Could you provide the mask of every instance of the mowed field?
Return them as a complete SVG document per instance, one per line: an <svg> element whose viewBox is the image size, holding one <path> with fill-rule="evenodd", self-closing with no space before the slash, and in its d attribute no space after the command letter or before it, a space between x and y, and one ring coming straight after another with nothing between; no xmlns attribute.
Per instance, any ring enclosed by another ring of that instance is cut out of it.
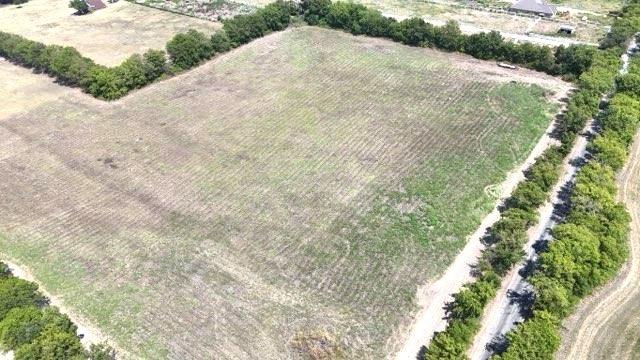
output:
<svg viewBox="0 0 640 360"><path fill-rule="evenodd" d="M106 8L83 16L75 16L67 1L53 0L33 0L19 6L0 6L0 30L24 36L29 39L49 44L75 47L80 53L103 65L112 66L117 65L134 53L142 53L149 49L164 49L166 42L177 33L193 28L211 35L220 24L157 10L123 1L109 3L105 0Z"/></svg>
<svg viewBox="0 0 640 360"><path fill-rule="evenodd" d="M305 344L353 358L380 358L397 350L414 311L417 288L439 276L496 200L491 196L508 171L525 158L548 125L558 105L549 98L561 96L568 86L554 78L524 70L512 71L460 55L403 46L383 40L358 37L335 31L304 27L269 35L182 75L147 87L113 103L101 102L68 88L66 96L41 101L26 111L0 115L0 249L6 257L28 267L44 287L134 355L146 358L249 359L304 358ZM41 75L25 74L25 89L8 97L28 96L34 78L50 81ZM0 64L0 71L12 71L6 62Z"/></svg>

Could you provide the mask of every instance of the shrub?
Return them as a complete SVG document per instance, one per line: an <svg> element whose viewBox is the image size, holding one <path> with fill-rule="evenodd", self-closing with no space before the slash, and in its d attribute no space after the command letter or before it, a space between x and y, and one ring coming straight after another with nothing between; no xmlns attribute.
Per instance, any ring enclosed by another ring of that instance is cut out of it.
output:
<svg viewBox="0 0 640 360"><path fill-rule="evenodd" d="M218 31L212 35L211 40L212 47L215 53L221 53L229 51L232 47L231 41L225 31Z"/></svg>
<svg viewBox="0 0 640 360"><path fill-rule="evenodd" d="M167 52L174 66L182 70L188 69L196 65L202 61L210 58L213 54L213 49L211 43L204 34L192 29L184 33L176 34L166 45Z"/></svg>
<svg viewBox="0 0 640 360"><path fill-rule="evenodd" d="M34 341L20 347L15 351L14 360L82 360L86 359L85 351L78 337L55 327L46 327Z"/></svg>
<svg viewBox="0 0 640 360"><path fill-rule="evenodd" d="M153 82L167 72L166 53L161 50L149 50L144 53L142 58L143 64L143 70L145 78L147 83Z"/></svg>
<svg viewBox="0 0 640 360"><path fill-rule="evenodd" d="M38 287L36 284L20 279L13 277L8 277L0 279L0 320L4 318L11 309L26 306L35 306L44 303L45 299L38 291Z"/></svg>
<svg viewBox="0 0 640 360"><path fill-rule="evenodd" d="M78 15L81 15L86 14L89 12L89 8L87 4L84 0L71 0L69 3L69 7L74 9L76 10Z"/></svg>

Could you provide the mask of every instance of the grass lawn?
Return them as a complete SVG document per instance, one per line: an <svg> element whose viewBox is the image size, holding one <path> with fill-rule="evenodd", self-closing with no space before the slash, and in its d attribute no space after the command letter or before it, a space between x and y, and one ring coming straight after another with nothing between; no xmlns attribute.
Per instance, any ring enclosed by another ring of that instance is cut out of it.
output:
<svg viewBox="0 0 640 360"><path fill-rule="evenodd" d="M326 338L350 358L378 358L397 349L398 330L411 319L417 287L438 277L495 202L489 190L526 157L547 126L557 105L550 101L547 87L566 88L559 80L525 70L511 71L458 54L449 54L305 26L265 37L189 72L138 91L114 103L104 103L72 90L63 98L47 100L27 112L0 117L0 192L0 249L6 255L29 267L45 287L98 326L122 347L143 358L279 359L300 356L300 338Z"/></svg>

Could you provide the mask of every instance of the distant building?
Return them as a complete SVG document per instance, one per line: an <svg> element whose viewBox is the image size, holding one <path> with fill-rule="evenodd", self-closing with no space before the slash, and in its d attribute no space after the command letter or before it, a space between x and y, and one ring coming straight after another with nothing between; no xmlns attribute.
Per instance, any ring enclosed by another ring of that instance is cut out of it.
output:
<svg viewBox="0 0 640 360"><path fill-rule="evenodd" d="M511 6L509 10L515 12L533 14L546 17L552 17L556 11L554 7L550 5L544 0L519 0Z"/></svg>
<svg viewBox="0 0 640 360"><path fill-rule="evenodd" d="M106 8L106 5L100 0L85 0L85 2L89 8L89 11L94 11Z"/></svg>

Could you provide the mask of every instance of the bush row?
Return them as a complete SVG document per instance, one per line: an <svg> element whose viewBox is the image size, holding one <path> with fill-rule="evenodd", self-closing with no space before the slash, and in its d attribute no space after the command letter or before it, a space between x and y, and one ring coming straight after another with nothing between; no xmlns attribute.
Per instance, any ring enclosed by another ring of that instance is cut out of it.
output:
<svg viewBox="0 0 640 360"><path fill-rule="evenodd" d="M537 221L537 208L544 203L559 176L559 170L564 156L561 147L555 146L546 150L526 172L526 179L517 186L513 193L505 202L501 218L488 230L484 240L487 246L482 254L477 267L475 281L464 286L461 291L453 295L453 301L447 305L446 311L449 322L445 330L435 334L423 357L428 360L445 359L458 359L466 357L466 352L480 326L480 319L486 305L494 296L501 284L501 278L516 264L521 260L524 254L523 248L527 240L527 230Z"/></svg>
<svg viewBox="0 0 640 360"><path fill-rule="evenodd" d="M108 100L117 99L132 90L140 88L158 79L193 67L217 54L222 53L273 31L278 31L288 27L292 14L297 13L297 6L293 3L279 0L249 15L241 15L225 21L222 30L209 37L193 29L175 36L166 44L166 52L161 50L150 50L142 55L133 55L118 66L108 67L96 64L90 59L82 56L75 48L51 45L29 40L21 36L0 32L0 55L16 63L50 75L63 85L78 86L95 97Z"/></svg>
<svg viewBox="0 0 640 360"><path fill-rule="evenodd" d="M578 46L560 47L554 51L546 46L539 46L528 43L518 44L506 41L495 31L470 35L463 35L456 21L450 21L440 27L432 25L419 18L413 18L397 21L393 18L383 16L380 12L355 3L326 0L302 0L301 7L305 20L311 25L322 25L345 30L357 35L361 34L376 37L384 37L407 45L432 47L448 51L460 51L485 61L491 59L519 64L525 67L555 75L566 75L571 78L577 77L591 65L591 58L596 49L586 46Z"/></svg>
<svg viewBox="0 0 640 360"><path fill-rule="evenodd" d="M14 351L14 359L19 360L52 359L60 360L71 359L111 360L115 359L115 350L103 344L93 345L89 351L84 349L77 334L77 327L66 315L59 312L57 308L48 305L48 301L38 290L38 286L34 283L14 277L4 262L0 264L0 350L5 351Z"/></svg>
<svg viewBox="0 0 640 360"><path fill-rule="evenodd" d="M593 52L589 68L582 71L578 80L579 90L571 97L563 114L557 119L555 128L556 134L561 140L561 145L547 149L525 173L526 179L518 185L509 198L505 200L501 218L488 230L484 241L487 246L478 263L475 281L463 287L461 291L453 296L454 300L447 307L448 327L442 332L436 333L424 354L424 358L429 360L466 358L466 352L479 328L482 314L486 305L494 296L500 285L502 277L514 266L521 261L524 254L523 248L527 241L527 231L537 220L537 210L548 198L550 191L558 180L563 159L567 156L576 137L590 119L598 113L601 94L608 92L611 88L620 64L619 56L614 50ZM540 333L539 329L557 323L555 316L537 308L530 322L519 331L522 336L534 335L545 338L551 344L559 343L558 335L549 331ZM635 89L633 80L625 78L617 80ZM546 335L552 333L552 338Z"/></svg>
<svg viewBox="0 0 640 360"><path fill-rule="evenodd" d="M578 172L569 202L570 208L563 223L552 230L553 239L540 255L538 263L530 281L534 289L533 316L517 326L507 334L507 349L495 359L552 359L559 344L559 332L560 320L570 314L579 300L614 276L628 255L627 243L630 218L624 206L615 200L616 191L615 172L624 165L634 135L640 123L640 93L634 82L640 74L640 61L635 59L628 74L619 76L616 80L616 91L598 120L599 134L589 142L588 149L592 157L588 163Z"/></svg>

